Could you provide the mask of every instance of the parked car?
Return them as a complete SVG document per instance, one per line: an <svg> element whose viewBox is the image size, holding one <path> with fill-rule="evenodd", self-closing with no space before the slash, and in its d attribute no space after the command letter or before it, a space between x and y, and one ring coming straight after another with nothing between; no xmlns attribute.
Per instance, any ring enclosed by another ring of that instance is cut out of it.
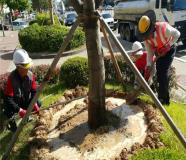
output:
<svg viewBox="0 0 186 160"><path fill-rule="evenodd" d="M116 30L117 26L117 21L115 21L113 17L112 17L110 13L103 13L101 14L105 21L109 26L111 29Z"/></svg>
<svg viewBox="0 0 186 160"><path fill-rule="evenodd" d="M35 20L36 16L36 13L32 12L34 13L29 14L28 19L31 20Z"/></svg>
<svg viewBox="0 0 186 160"><path fill-rule="evenodd" d="M4 27L4 30L9 30L9 26L5 25L3 25ZM0 24L0 30L2 30L3 29L2 26L2 24Z"/></svg>
<svg viewBox="0 0 186 160"><path fill-rule="evenodd" d="M67 13L65 20L65 24L66 26L70 26L73 25L76 20L77 16L78 15L74 12L70 12L72 13Z"/></svg>
<svg viewBox="0 0 186 160"><path fill-rule="evenodd" d="M27 27L28 27L28 23L25 21L21 19L16 19L16 20L12 22L13 28L13 30L18 30L23 29Z"/></svg>

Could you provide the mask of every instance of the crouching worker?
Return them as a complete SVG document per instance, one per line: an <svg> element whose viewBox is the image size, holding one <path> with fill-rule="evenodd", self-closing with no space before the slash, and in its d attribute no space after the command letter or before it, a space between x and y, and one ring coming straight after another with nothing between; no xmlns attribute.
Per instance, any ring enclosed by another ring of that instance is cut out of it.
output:
<svg viewBox="0 0 186 160"><path fill-rule="evenodd" d="M139 42L137 41L133 43L132 47L132 51L130 51L130 55L131 55L134 62L139 71L143 76L145 79L149 84L149 86L152 82L153 75L155 74L155 66L153 65L151 70L151 74L148 76L146 76L146 72L147 56L147 52L143 50L142 44ZM135 82L134 84L135 88L139 87L137 81L136 76L135 78ZM155 57L153 57L153 62L155 59Z"/></svg>
<svg viewBox="0 0 186 160"><path fill-rule="evenodd" d="M17 112L21 119L25 116L27 108L28 108L29 104L34 96L36 92L36 83L34 74L29 70L32 65L32 59L31 59L26 51L22 49L16 49L13 55L13 61L16 67L16 69L10 73L5 87L4 96L4 114L6 115L9 120L8 129L9 129L13 132L15 132L17 128L16 122L15 121L13 117ZM33 111L38 112L39 112L40 103L35 103L33 107Z"/></svg>

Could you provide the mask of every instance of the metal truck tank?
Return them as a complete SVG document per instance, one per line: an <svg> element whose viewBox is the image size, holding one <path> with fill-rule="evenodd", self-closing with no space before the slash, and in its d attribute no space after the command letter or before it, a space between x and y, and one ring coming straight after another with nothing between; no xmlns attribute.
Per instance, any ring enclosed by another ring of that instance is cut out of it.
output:
<svg viewBox="0 0 186 160"><path fill-rule="evenodd" d="M138 14L136 15L142 14L146 11L152 9L154 9L156 0L127 0L129 1L118 2L118 3L114 8L114 18L119 19L121 18L121 15L128 14L133 14L131 15Z"/></svg>

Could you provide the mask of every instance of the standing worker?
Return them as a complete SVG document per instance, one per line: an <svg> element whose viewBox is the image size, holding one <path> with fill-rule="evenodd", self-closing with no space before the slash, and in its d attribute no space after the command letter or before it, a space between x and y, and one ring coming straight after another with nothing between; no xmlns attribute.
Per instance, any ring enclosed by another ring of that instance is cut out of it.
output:
<svg viewBox="0 0 186 160"><path fill-rule="evenodd" d="M166 105L170 105L169 88L168 72L173 61L176 51L176 46L175 44L180 36L180 32L176 29L174 28L166 22L156 22L156 16L154 12L155 11L150 10L145 13L140 19L138 23L138 34L139 38L143 40L148 54L147 55L147 67L145 75L145 77L148 77L150 73L150 67L152 63L152 58L154 54L158 58L156 62L157 78L158 84L159 82L158 93L158 97L161 103Z"/></svg>
<svg viewBox="0 0 186 160"><path fill-rule="evenodd" d="M16 123L13 117L15 113L18 113L21 118L23 118L30 103L36 92L36 83L34 74L30 71L29 70L32 65L32 59L31 59L26 51L22 49L16 49L13 55L13 61L16 67L16 69L10 73L6 84L4 96L4 113L9 119L8 130L9 128L12 132L16 132L17 127ZM39 112L39 104L35 103L33 107L33 108L35 112Z"/></svg>

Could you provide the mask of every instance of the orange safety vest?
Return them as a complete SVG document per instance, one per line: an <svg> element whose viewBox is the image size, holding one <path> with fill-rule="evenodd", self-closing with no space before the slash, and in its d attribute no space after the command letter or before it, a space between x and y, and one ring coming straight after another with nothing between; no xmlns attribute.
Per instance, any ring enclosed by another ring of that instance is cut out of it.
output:
<svg viewBox="0 0 186 160"><path fill-rule="evenodd" d="M164 53L158 53L159 50L166 45L168 45L172 39L172 37L171 36L167 38L165 35L166 34L166 30L168 23L166 22L156 22L155 27L156 29L154 33L154 37L151 37L147 40L146 41L150 46L152 50L153 51L157 54L161 56L165 55L170 49L171 48L167 48Z"/></svg>

